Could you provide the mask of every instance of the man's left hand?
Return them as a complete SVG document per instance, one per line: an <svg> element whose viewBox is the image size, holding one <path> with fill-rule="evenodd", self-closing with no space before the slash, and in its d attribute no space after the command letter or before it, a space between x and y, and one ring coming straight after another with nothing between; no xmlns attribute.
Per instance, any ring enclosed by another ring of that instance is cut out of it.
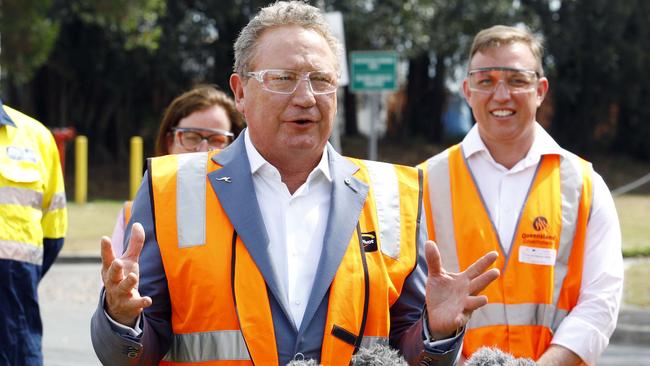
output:
<svg viewBox="0 0 650 366"><path fill-rule="evenodd" d="M487 297L483 295L477 295L499 276L499 270L495 268L488 269L498 257L497 252L489 252L471 265L464 271L460 273L446 272L442 266L440 254L436 244L430 240L425 243L425 253L428 266L428 276L426 286L426 304L428 316L428 326L431 337L435 340L451 337L456 331L467 324L472 312L487 303Z"/></svg>

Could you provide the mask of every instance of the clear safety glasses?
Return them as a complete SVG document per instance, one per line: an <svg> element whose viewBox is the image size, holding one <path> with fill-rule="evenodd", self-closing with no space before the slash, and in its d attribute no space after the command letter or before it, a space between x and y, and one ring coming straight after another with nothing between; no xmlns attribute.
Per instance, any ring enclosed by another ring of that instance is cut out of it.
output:
<svg viewBox="0 0 650 366"><path fill-rule="evenodd" d="M308 82L311 92L316 95L329 94L335 92L338 86L338 76L335 72L318 70L320 71L300 72L291 70L271 69L250 72L246 72L244 76L252 77L256 79L261 85L264 90L275 93L284 94L293 94L297 88L300 81L304 80Z"/></svg>
<svg viewBox="0 0 650 366"><path fill-rule="evenodd" d="M489 94L494 93L501 82L511 94L524 93L530 92L536 90L539 75L536 71L530 70L499 67L493 67L489 68L481 68L468 71L468 82L470 91Z"/></svg>

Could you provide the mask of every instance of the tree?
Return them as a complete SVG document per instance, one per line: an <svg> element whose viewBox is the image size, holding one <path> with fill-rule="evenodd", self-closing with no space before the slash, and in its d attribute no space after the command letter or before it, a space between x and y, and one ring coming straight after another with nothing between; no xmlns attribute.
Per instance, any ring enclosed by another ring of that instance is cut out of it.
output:
<svg viewBox="0 0 650 366"><path fill-rule="evenodd" d="M650 57L650 47L646 38L650 33L650 7L646 1L632 1L614 2L603 0L577 0L569 1L523 0L523 4L541 18L540 24L547 41L546 65L555 102L552 131L562 144L579 152L610 151L614 147L647 158L650 154L647 148L647 139L650 135L650 129L645 121L650 117L650 111L647 104L649 92L647 63Z"/></svg>
<svg viewBox="0 0 650 366"><path fill-rule="evenodd" d="M11 75L11 80L17 84L24 84L32 77L36 69L45 62L51 51L59 31L59 24L47 16L52 7L52 0L1 0L0 5L0 25L1 45L0 62L6 74Z"/></svg>
<svg viewBox="0 0 650 366"><path fill-rule="evenodd" d="M441 121L448 92L447 87L448 81L456 79L458 71L466 59L466 54L473 35L479 30L490 25L501 23L511 24L515 22L527 20L526 15L521 13L513 0L498 0L483 2L457 0L453 1L441 0L388 0L380 1L366 0L364 1L336 1L326 2L329 8L342 11L345 15L346 37L348 49L395 49L409 62L409 73L407 77L406 100L401 120L392 138L409 138L419 136L429 141L440 141L442 136Z"/></svg>

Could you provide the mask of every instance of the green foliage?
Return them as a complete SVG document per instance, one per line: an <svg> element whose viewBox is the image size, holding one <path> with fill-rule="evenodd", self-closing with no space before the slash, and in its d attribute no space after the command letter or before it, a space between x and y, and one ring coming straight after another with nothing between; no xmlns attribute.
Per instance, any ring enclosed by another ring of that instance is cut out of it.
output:
<svg viewBox="0 0 650 366"><path fill-rule="evenodd" d="M440 141L442 115L448 94L457 92L454 83L463 78L468 48L476 31L492 25L524 23L547 38L546 68L551 84L551 97L545 104L553 109L552 132L564 146L581 153L596 149L623 151L645 159L650 158L647 142L650 138L650 67L650 2L642 0L616 2L598 0L311 0L313 4L329 11L337 10L343 13L348 51L366 49L396 49L409 65L408 83L399 100L394 138L410 139L414 136L430 141ZM14 98L10 101L53 125L74 124L82 134L96 135L101 150L97 156L125 155L128 136L138 133L152 139L163 109L175 95L199 82L215 83L227 91L233 58L232 45L239 31L256 11L271 0L1 0L2 71L8 76L9 87L2 91Z"/></svg>
<svg viewBox="0 0 650 366"><path fill-rule="evenodd" d="M159 19L165 13L166 5L165 0L77 0L66 2L68 11L76 16L84 23L96 25L109 32L119 32L125 36L124 46L126 50L141 47L150 51L157 49L161 33Z"/></svg>
<svg viewBox="0 0 650 366"><path fill-rule="evenodd" d="M476 1L452 0L393 0L375 1L327 1L327 9L340 10L345 14L346 37L348 50L363 49L394 49L401 53L402 57L409 60L409 75L407 76L406 101L397 115L396 126L391 126L388 131L395 131L390 137L407 139L413 136L420 136L432 141L440 142L442 138L441 120L446 100L449 94L447 84L448 80L457 80L462 77L461 69L474 34L480 29L498 23L511 24L529 20L510 0Z"/></svg>
<svg viewBox="0 0 650 366"><path fill-rule="evenodd" d="M47 16L52 6L52 0L4 0L0 5L0 32L2 44L2 51L0 58L4 73L9 73L16 84L21 85L31 79L35 71L45 62L51 51L59 31L59 24Z"/></svg>
<svg viewBox="0 0 650 366"><path fill-rule="evenodd" d="M546 38L548 51L547 68L554 102L553 132L565 146L584 152L599 150L607 151L618 145L618 150L626 150L646 159L650 156L647 146L650 130L646 121L650 116L650 108L647 103L650 95L648 63L650 59L650 44L647 40L650 33L650 6L647 1L635 0L614 2L606 0L577 0L569 1L533 0L522 0L522 4L539 16L541 27Z"/></svg>

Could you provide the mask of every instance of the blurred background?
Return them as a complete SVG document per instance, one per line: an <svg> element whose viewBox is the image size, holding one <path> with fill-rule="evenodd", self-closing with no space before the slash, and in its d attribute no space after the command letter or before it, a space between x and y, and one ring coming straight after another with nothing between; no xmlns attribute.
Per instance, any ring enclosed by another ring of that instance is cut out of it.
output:
<svg viewBox="0 0 650 366"><path fill-rule="evenodd" d="M400 88L385 99L382 143L435 144L446 146L458 140L469 126L465 103L459 99L459 83L464 75L469 45L475 32L492 24L525 24L546 38L545 69L550 80L551 90L538 119L564 147L590 158L600 155L623 157L631 163L650 161L650 38L650 2L641 0L612 1L604 0L323 0L310 2L325 10L342 12L347 50L397 50L400 60ZM6 103L32 115L50 127L75 127L77 134L88 136L91 166L126 166L130 136L143 136L146 155L152 153L152 142L164 107L178 94L199 82L214 83L229 92L228 81L233 61L232 45L240 29L259 8L270 1L239 0L2 0L0 9L1 65L0 94ZM342 138L359 135L357 103L347 87L342 90ZM106 195L126 196L126 189L92 193L91 197Z"/></svg>

